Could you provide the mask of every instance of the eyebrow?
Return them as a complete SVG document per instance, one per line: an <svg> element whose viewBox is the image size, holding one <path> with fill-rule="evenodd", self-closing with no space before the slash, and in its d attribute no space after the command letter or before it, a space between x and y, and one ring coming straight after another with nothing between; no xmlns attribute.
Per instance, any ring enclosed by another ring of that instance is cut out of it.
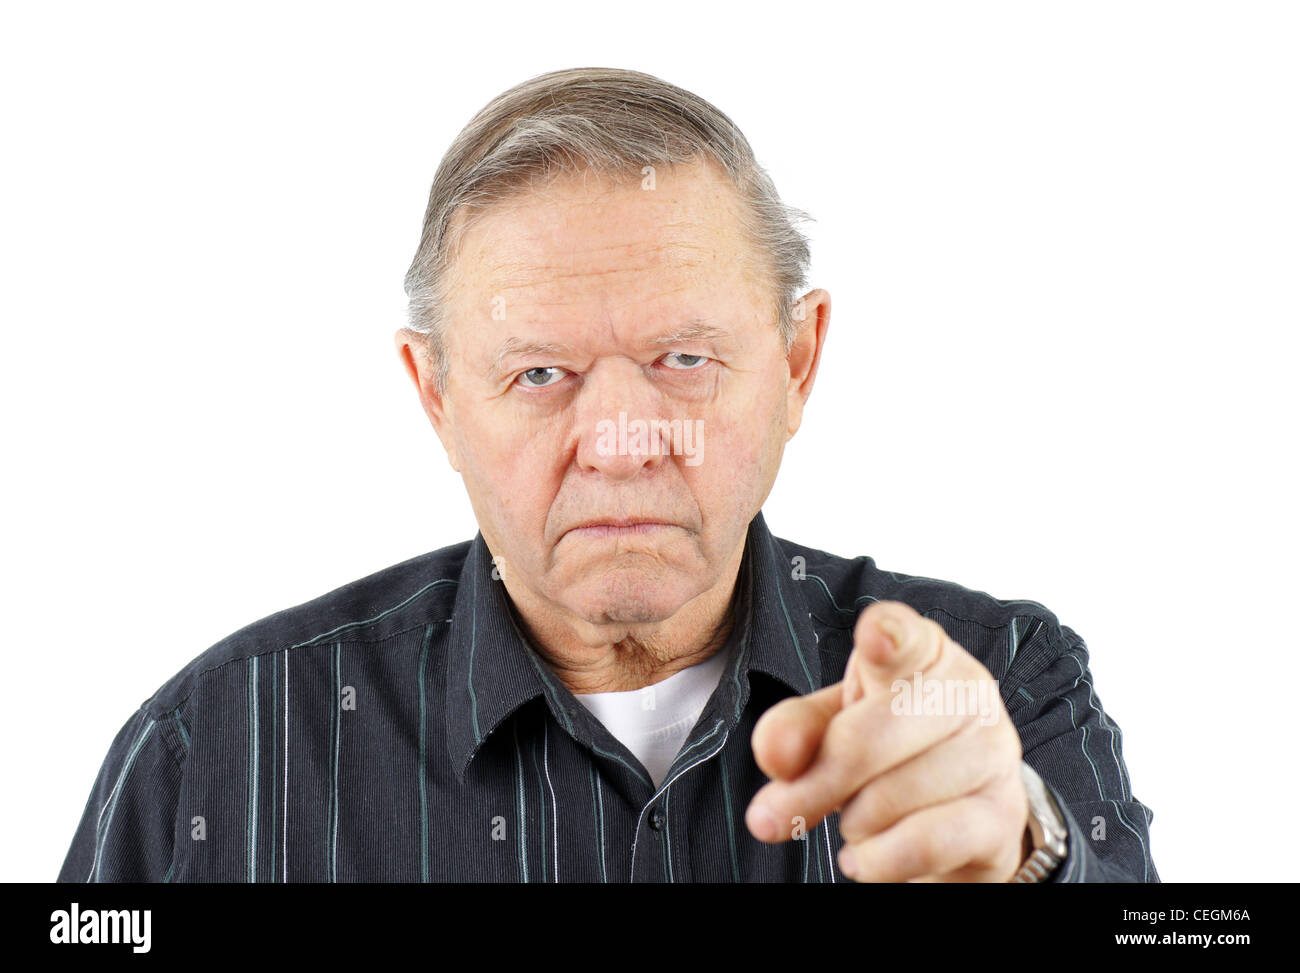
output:
<svg viewBox="0 0 1300 973"><path fill-rule="evenodd" d="M558 342L529 340L513 336L508 338L499 346L492 363L492 375L503 376L505 359L513 355L560 355L571 354L575 351L570 345ZM701 319L693 319L671 333L652 339L645 344L651 347L663 347L691 341L701 341L731 337L728 331L706 323Z"/></svg>
<svg viewBox="0 0 1300 973"><path fill-rule="evenodd" d="M710 325L700 319L693 319L685 325L670 334L654 339L650 344L656 346L671 345L691 341L697 341L710 340L729 337L731 335L726 330Z"/></svg>
<svg viewBox="0 0 1300 973"><path fill-rule="evenodd" d="M505 340L498 349L492 365L492 375L497 376L504 376L504 362L507 357L514 355L529 355L536 354L561 355L572 352L572 348L568 344L542 341L531 341L516 337L510 337Z"/></svg>

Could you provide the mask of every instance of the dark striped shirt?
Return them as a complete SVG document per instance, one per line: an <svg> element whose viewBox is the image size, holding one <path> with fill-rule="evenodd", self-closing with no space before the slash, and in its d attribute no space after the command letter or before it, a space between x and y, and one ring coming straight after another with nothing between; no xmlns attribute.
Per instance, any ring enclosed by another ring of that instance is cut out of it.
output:
<svg viewBox="0 0 1300 973"><path fill-rule="evenodd" d="M1070 850L1054 881L1159 881L1149 848L1150 810L1135 799L1122 757L1120 729L1104 712L1091 680L1084 641L1037 601L1003 601L950 582L883 571L869 557L841 558L772 536L760 513L750 525L734 605L730 663L661 785L656 789L644 767L566 688L528 645L482 536L411 559L244 627L203 652L145 702L118 733L99 772L58 880L79 882L636 881L845 882L835 860L841 844L835 814L800 839L770 846L753 839L742 820L750 799L766 781L750 751L756 718L777 701L840 681L857 614L874 599L900 600L937 622L999 679L1001 696L1020 733L1025 757L1067 811Z"/></svg>

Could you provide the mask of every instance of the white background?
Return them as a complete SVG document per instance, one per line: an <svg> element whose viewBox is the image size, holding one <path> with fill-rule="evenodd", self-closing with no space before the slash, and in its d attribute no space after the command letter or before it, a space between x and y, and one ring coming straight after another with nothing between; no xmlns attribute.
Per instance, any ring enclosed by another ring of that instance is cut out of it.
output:
<svg viewBox="0 0 1300 973"><path fill-rule="evenodd" d="M761 4L249 4L9 4L0 15L0 393L3 409L4 706L0 710L0 879L46 881L56 876L110 741L135 708L194 656L240 626L416 554L472 537L477 526L392 346L430 182L443 151L472 114L497 93L542 71L593 64L644 69L705 96L737 120L787 201L813 214L814 283L833 293L831 332L815 394L764 513L778 537L1045 606L1087 640L1100 700L1119 725L1136 796L1155 811L1152 850L1164 880L1292 879L1300 857L1279 829L1295 809L1296 607L1296 366L1300 253L1300 32L1294 4L1182 2Z"/></svg>

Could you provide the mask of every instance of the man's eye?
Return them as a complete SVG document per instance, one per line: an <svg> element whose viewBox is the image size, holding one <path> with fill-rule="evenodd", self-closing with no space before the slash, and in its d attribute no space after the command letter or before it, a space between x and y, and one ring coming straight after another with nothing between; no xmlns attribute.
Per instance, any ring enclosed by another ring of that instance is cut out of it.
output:
<svg viewBox="0 0 1300 973"><path fill-rule="evenodd" d="M554 366L532 368L523 372L517 377L516 382L526 387L533 388L540 388L555 384L558 379L563 377L563 370Z"/></svg>
<svg viewBox="0 0 1300 973"><path fill-rule="evenodd" d="M678 370L695 370L710 359L701 355L695 355L683 353L671 353L664 358L665 362L667 363L676 358L680 363L679 367L669 364L669 367Z"/></svg>

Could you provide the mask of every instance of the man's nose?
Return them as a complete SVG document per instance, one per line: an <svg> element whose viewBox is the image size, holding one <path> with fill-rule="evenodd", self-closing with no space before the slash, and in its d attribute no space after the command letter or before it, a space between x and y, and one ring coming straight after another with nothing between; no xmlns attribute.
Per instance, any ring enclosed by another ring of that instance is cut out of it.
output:
<svg viewBox="0 0 1300 973"><path fill-rule="evenodd" d="M605 361L597 364L588 373L579 392L574 416L577 436L577 461L581 469L598 471L615 480L629 479L664 462L672 443L665 441L666 402L640 364L628 361Z"/></svg>

